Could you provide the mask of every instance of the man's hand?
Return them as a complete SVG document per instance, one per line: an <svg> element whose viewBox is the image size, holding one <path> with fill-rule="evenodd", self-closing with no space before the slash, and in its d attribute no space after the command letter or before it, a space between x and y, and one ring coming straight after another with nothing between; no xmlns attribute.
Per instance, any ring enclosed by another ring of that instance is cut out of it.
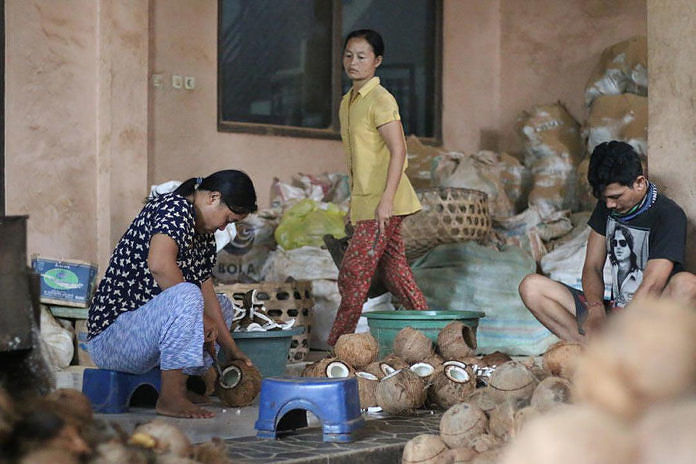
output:
<svg viewBox="0 0 696 464"><path fill-rule="evenodd" d="M606 313L603 302L598 302L587 305L588 315L582 327L586 337L590 338L600 331L606 320Z"/></svg>

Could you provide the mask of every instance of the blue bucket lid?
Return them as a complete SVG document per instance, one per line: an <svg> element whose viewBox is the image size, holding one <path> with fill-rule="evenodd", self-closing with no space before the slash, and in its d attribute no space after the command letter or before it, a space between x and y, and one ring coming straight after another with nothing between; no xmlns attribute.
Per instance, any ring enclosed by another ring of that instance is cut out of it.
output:
<svg viewBox="0 0 696 464"><path fill-rule="evenodd" d="M236 339L263 338L290 337L304 333L305 328L303 326L299 326L286 330L275 330L263 331L241 332L231 332L231 335Z"/></svg>

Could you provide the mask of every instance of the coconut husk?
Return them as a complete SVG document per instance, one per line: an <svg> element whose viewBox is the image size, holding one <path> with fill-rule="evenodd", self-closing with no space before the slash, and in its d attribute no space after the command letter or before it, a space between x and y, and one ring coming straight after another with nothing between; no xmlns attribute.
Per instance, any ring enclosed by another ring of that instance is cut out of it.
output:
<svg viewBox="0 0 696 464"><path fill-rule="evenodd" d="M563 378L550 376L546 378L539 383L532 394L531 401L531 405L540 412L544 412L554 408L561 404L571 403L571 396L572 386L569 381Z"/></svg>
<svg viewBox="0 0 696 464"><path fill-rule="evenodd" d="M362 369L363 372L366 372L371 374L375 376L379 379L383 378L385 375L381 368L380 367L380 363L381 365L382 361L376 361L371 363Z"/></svg>
<svg viewBox="0 0 696 464"><path fill-rule="evenodd" d="M425 402L426 396L425 384L421 378L408 369L402 369L390 374L381 379L377 387L376 394L377 404L387 413L397 415L405 414L422 406Z"/></svg>
<svg viewBox="0 0 696 464"><path fill-rule="evenodd" d="M232 388L225 388L218 383L216 387L216 394L225 405L232 407L241 407L251 404L261 390L262 376L259 370L254 366L248 366L245 362L237 360L232 360L223 369L223 373L229 366L234 366L239 370L238 374L241 376L237 385Z"/></svg>
<svg viewBox="0 0 696 464"><path fill-rule="evenodd" d="M499 464L502 452L502 448L497 448L480 453L471 460L471 464Z"/></svg>
<svg viewBox="0 0 696 464"><path fill-rule="evenodd" d="M139 434L154 439L152 449L159 453L165 453L174 455L180 457L188 457L192 455L193 448L189 439L179 428L172 424L161 419L156 419L138 426L134 430L131 439L137 441Z"/></svg>
<svg viewBox="0 0 696 464"><path fill-rule="evenodd" d="M514 401L504 401L497 404L495 408L489 413L489 426L490 432L496 437L505 442L514 436L515 418L515 413L524 406Z"/></svg>
<svg viewBox="0 0 696 464"><path fill-rule="evenodd" d="M341 335L334 346L334 353L339 360L343 361L357 369L365 367L377 359L379 349L377 340L369 333L353 333Z"/></svg>
<svg viewBox="0 0 696 464"><path fill-rule="evenodd" d="M542 357L542 364L543 368L549 375L562 377L570 380L574 375L578 360L583 351L583 346L577 343L565 341L559 341L549 347Z"/></svg>
<svg viewBox="0 0 696 464"><path fill-rule="evenodd" d="M45 447L47 448L38 449L30 451L17 462L20 464L79 464L80 462L79 458L67 450L56 447Z"/></svg>
<svg viewBox="0 0 696 464"><path fill-rule="evenodd" d="M644 464L662 462L667 462L671 464L693 464L696 451L694 444L694 436L696 436L696 398L692 397L652 407L649 409L638 424L636 431L637 435L638 457L634 464Z"/></svg>
<svg viewBox="0 0 696 464"><path fill-rule="evenodd" d="M604 330L591 341L579 362L573 381L577 400L591 403L627 419L635 418L650 405L694 392L696 384L696 312L692 308L663 298L659 300L642 299L631 304L630 309L610 318Z"/></svg>
<svg viewBox="0 0 696 464"><path fill-rule="evenodd" d="M567 405L558 408L536 418L528 423L505 449L499 463L506 464L521 464L525 463L544 464L576 464L599 463L626 464L634 462L633 454L635 447L629 427L606 412L586 406Z"/></svg>
<svg viewBox="0 0 696 464"><path fill-rule="evenodd" d="M472 444L472 449L478 453L485 452L489 450L496 449L502 445L502 442L498 438L493 435L489 433L483 433L473 439Z"/></svg>
<svg viewBox="0 0 696 464"><path fill-rule="evenodd" d="M115 464L119 463L140 464L148 464L148 456L146 451L137 447L127 446L121 443L109 442L105 442L98 445L89 461L90 464Z"/></svg>
<svg viewBox="0 0 696 464"><path fill-rule="evenodd" d="M452 321L445 326L439 333L437 339L438 350L444 359L458 359L473 356L477 347L476 336L473 328L459 321Z"/></svg>
<svg viewBox="0 0 696 464"><path fill-rule="evenodd" d="M358 383L360 406L363 409L377 405L376 394L377 387L379 383L379 379L372 374L365 372L359 372L355 372Z"/></svg>
<svg viewBox="0 0 696 464"><path fill-rule="evenodd" d="M478 407L469 403L458 403L447 410L440 419L440 434L444 442L451 448L458 448L471 447L475 438L486 431L488 427L488 419L485 413Z"/></svg>
<svg viewBox="0 0 696 464"><path fill-rule="evenodd" d="M232 464L232 460L227 455L228 451L225 443L220 437L213 437L211 440L194 446L193 453L193 459L198 462L204 464Z"/></svg>
<svg viewBox="0 0 696 464"><path fill-rule="evenodd" d="M503 364L495 369L491 375L488 383L492 395L498 402L523 400L528 402L538 382L530 370L520 363L515 361L511 361Z"/></svg>
<svg viewBox="0 0 696 464"><path fill-rule="evenodd" d="M422 434L413 438L406 443L402 457L402 464L439 464L452 463L449 458L448 448L438 435L428 434Z"/></svg>
<svg viewBox="0 0 696 464"><path fill-rule="evenodd" d="M437 370L441 367L444 361L444 360L439 354L435 353L423 359L422 361L431 365Z"/></svg>
<svg viewBox="0 0 696 464"><path fill-rule="evenodd" d="M340 360L334 357L326 357L305 368L303 372L303 376L316 377L323 377L338 378L339 376L332 372L327 372L327 368L334 363L339 363L347 369L348 374L343 377L349 377L355 375L355 370L351 366Z"/></svg>
<svg viewBox="0 0 696 464"><path fill-rule="evenodd" d="M512 358L507 354L500 351L495 351L495 352L482 356L481 359L482 364L486 367L496 367L512 360Z"/></svg>
<svg viewBox="0 0 696 464"><path fill-rule="evenodd" d="M472 459L478 455L478 452L470 448L456 448L454 449L450 449L449 452L452 464L469 463Z"/></svg>
<svg viewBox="0 0 696 464"><path fill-rule="evenodd" d="M541 413L539 410L532 406L526 406L515 412L514 419L514 435L516 436L529 421L534 418L540 415Z"/></svg>
<svg viewBox="0 0 696 464"><path fill-rule="evenodd" d="M467 398L476 387L476 377L471 367L462 368L458 366L454 366L450 365L439 371L433 376L431 385L428 391L428 399L433 403L443 409L447 409L458 403L465 402Z"/></svg>
<svg viewBox="0 0 696 464"><path fill-rule="evenodd" d="M52 410L57 413L67 422L79 427L83 427L89 424L93 419L93 412L91 403L85 394L75 389L65 388L60 388L46 395L45 399L53 403Z"/></svg>
<svg viewBox="0 0 696 464"><path fill-rule="evenodd" d="M552 375L542 367L540 363L542 359L530 356L519 361L530 370L537 380L540 381Z"/></svg>
<svg viewBox="0 0 696 464"><path fill-rule="evenodd" d="M390 354L379 362L379 367L382 373L382 377L392 372L394 372L384 368L387 366L394 370L406 369L411 366L404 360L398 356L394 354Z"/></svg>
<svg viewBox="0 0 696 464"><path fill-rule="evenodd" d="M394 354L408 363L413 363L418 362L430 356L434 353L434 349L432 341L425 335L421 332L410 327L405 327L397 333L394 339L393 346Z"/></svg>
<svg viewBox="0 0 696 464"><path fill-rule="evenodd" d="M498 404L496 400L490 392L489 388L486 387L482 388L478 388L472 392L470 394L465 401L478 407L488 414L495 408Z"/></svg>

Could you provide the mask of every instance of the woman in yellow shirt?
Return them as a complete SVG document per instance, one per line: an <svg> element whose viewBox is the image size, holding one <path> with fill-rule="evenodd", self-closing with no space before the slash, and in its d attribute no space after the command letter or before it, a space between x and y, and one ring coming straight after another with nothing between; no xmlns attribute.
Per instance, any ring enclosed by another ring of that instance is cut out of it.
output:
<svg viewBox="0 0 696 464"><path fill-rule="evenodd" d="M356 30L348 35L344 44L343 67L352 82L352 88L342 99L339 112L342 139L350 176L351 192L350 221L354 223L354 233L343 259L338 281L342 300L328 339L328 344L333 345L341 335L355 330L374 273L379 272L386 287L408 309L427 310L427 303L416 283L406 260L404 244L400 234L401 223L404 217L420 210L421 206L413 188L405 174L406 164L406 145L397 103L392 95L383 87L374 73L383 60L384 46L381 36L373 30Z"/></svg>

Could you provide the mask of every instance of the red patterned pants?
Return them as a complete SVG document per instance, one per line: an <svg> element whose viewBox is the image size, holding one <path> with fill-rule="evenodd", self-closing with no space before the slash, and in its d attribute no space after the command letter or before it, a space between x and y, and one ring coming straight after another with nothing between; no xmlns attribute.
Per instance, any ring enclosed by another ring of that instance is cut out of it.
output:
<svg viewBox="0 0 696 464"><path fill-rule="evenodd" d="M359 221L355 226L354 234L344 255L338 279L338 286L342 299L327 342L333 346L341 335L354 332L361 314L363 305L366 300L373 275L378 272L387 288L407 309L420 310L428 309L427 303L416 283L406 259L404 243L400 234L403 216L392 216L387 223L385 232L379 238L376 220ZM369 252L374 248L374 253Z"/></svg>

